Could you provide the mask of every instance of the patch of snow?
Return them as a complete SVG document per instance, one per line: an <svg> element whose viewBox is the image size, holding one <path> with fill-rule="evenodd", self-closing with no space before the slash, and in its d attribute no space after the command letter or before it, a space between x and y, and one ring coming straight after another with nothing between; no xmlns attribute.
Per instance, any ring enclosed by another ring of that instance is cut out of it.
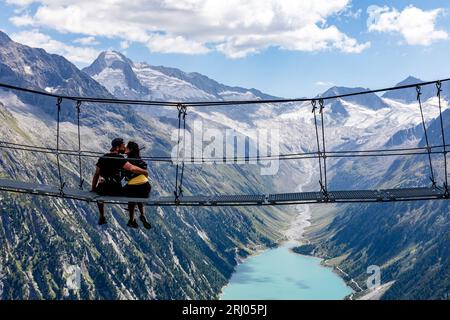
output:
<svg viewBox="0 0 450 320"><path fill-rule="evenodd" d="M200 231L197 227L196 230L197 228L197 233L200 238L206 242L209 243L211 242L205 231L201 230Z"/></svg>
<svg viewBox="0 0 450 320"><path fill-rule="evenodd" d="M114 240L110 233L106 231L105 230L105 235L107 238L107 243L111 245L113 249L116 253L118 256L120 261L124 263L127 261L123 254L118 245Z"/></svg>
<svg viewBox="0 0 450 320"><path fill-rule="evenodd" d="M103 69L99 74L93 76L93 79L97 81L103 85L110 93L115 94L116 90L128 89L128 86L125 77L124 73L119 69L108 68Z"/></svg>
<svg viewBox="0 0 450 320"><path fill-rule="evenodd" d="M142 85L150 89L152 98L161 100L166 99L171 99L186 100L196 98L196 99L213 100L215 97L187 82L177 78L168 76L161 72L152 68L150 65L143 63L135 63L133 66L133 70L138 78Z"/></svg>
<svg viewBox="0 0 450 320"><path fill-rule="evenodd" d="M157 207L156 211L159 216L163 218L165 217L165 215L163 209L161 207Z"/></svg>
<svg viewBox="0 0 450 320"><path fill-rule="evenodd" d="M24 70L25 74L29 75L33 75L33 72L31 67L27 65L24 65Z"/></svg>
<svg viewBox="0 0 450 320"><path fill-rule="evenodd" d="M169 249L173 260L175 265L177 266L182 270L183 270L179 261L179 260L174 251L173 245L173 241L171 241L169 245Z"/></svg>
<svg viewBox="0 0 450 320"><path fill-rule="evenodd" d="M43 89L47 92L52 93L56 92L57 88L51 87L45 87L45 89Z"/></svg>
<svg viewBox="0 0 450 320"><path fill-rule="evenodd" d="M106 117L113 118L121 121L123 120L123 116L119 114L108 111L105 114Z"/></svg>
<svg viewBox="0 0 450 320"><path fill-rule="evenodd" d="M252 92L248 91L244 92L245 93L233 91L223 91L218 94L225 100L259 100L259 97L255 96Z"/></svg>
<svg viewBox="0 0 450 320"><path fill-rule="evenodd" d="M113 51L109 51L105 52L105 61L109 67L115 61L120 60L118 61L123 61L123 58L117 53Z"/></svg>

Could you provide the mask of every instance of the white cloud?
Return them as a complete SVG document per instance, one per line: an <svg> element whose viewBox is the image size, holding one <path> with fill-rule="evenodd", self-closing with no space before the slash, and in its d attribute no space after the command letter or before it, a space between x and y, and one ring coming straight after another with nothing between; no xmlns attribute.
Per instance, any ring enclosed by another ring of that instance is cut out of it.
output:
<svg viewBox="0 0 450 320"><path fill-rule="evenodd" d="M277 47L289 50L307 51L336 50L348 53L357 53L369 47L370 43L362 43L340 31L336 26L325 24L330 16L342 14L346 11L351 0L249 0L245 1L235 0L170 0L148 1L144 0L124 1L100 0L36 0L32 7L26 8L28 13L17 14L10 20L17 25L50 28L63 33L75 33L93 37L100 36L116 38L122 41L143 43L153 52L199 54L217 50L232 58L238 58L264 50L269 47ZM20 2L24 5L25 0L7 0L11 3ZM31 17L28 10L33 10Z"/></svg>
<svg viewBox="0 0 450 320"><path fill-rule="evenodd" d="M201 54L206 53L210 50L204 46L201 42L192 41L187 39L182 36L170 36L154 34L150 36L146 42L147 46L150 50L154 52L169 53L179 53L181 52L185 54Z"/></svg>
<svg viewBox="0 0 450 320"><path fill-rule="evenodd" d="M448 33L444 30L440 30L436 29L436 19L443 11L443 9L438 9L426 11L420 9L413 6L406 7L402 12L394 8L375 6L370 6L367 10L369 17L367 23L369 31L374 32L387 32L400 33L408 45L417 45L428 46L437 41L448 39Z"/></svg>
<svg viewBox="0 0 450 320"><path fill-rule="evenodd" d="M100 44L100 42L96 40L96 38L92 36L90 36L86 37L78 38L72 41L75 43L77 43L83 45L96 45Z"/></svg>
<svg viewBox="0 0 450 320"><path fill-rule="evenodd" d="M17 33L12 34L11 37L14 41L27 45L31 47L35 47L42 48L51 53L62 55L72 62L76 63L87 64L91 63L100 53L98 50L88 47L78 47L65 44L59 41L53 39L47 35L42 33L37 30L33 30L29 31L24 31Z"/></svg>
<svg viewBox="0 0 450 320"><path fill-rule="evenodd" d="M123 40L125 41L121 41L120 43L120 47L123 51L124 50L128 49L130 45L129 41Z"/></svg>
<svg viewBox="0 0 450 320"><path fill-rule="evenodd" d="M333 82L329 81L318 81L314 84L317 86L326 87L332 86L336 86L335 85Z"/></svg>
<svg viewBox="0 0 450 320"><path fill-rule="evenodd" d="M29 26L33 24L34 23L34 19L27 13L20 15L11 17L10 20L14 25L21 27L25 26Z"/></svg>
<svg viewBox="0 0 450 320"><path fill-rule="evenodd" d="M340 14L337 18L340 20L342 20L342 18L352 19L356 19L355 20L360 18L362 14L362 9L360 8L354 11L351 4L349 4L342 10L341 10Z"/></svg>
<svg viewBox="0 0 450 320"><path fill-rule="evenodd" d="M352 11L350 8L345 14L346 17L354 19L359 19L361 17L362 13L362 9L359 9L355 11Z"/></svg>
<svg viewBox="0 0 450 320"><path fill-rule="evenodd" d="M23 6L27 6L33 3L34 2L36 2L33 0L6 0L6 3L11 4L12 4L23 7Z"/></svg>

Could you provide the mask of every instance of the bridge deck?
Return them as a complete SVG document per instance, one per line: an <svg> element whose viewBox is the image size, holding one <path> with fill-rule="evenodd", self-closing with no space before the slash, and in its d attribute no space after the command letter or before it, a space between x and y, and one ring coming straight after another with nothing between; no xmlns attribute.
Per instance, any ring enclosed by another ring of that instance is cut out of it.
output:
<svg viewBox="0 0 450 320"><path fill-rule="evenodd" d="M372 202L387 202L398 201L442 199L446 198L444 191L438 188L413 188L370 190L330 191L327 198L322 192L311 192L289 193L261 195L213 195L187 196L181 197L176 205L174 196L166 196L146 199L119 197L101 196L95 193L72 188L65 188L62 195L58 187L51 186L27 182L16 181L5 179L0 179L0 191L5 191L63 198L90 202L101 201L108 203L124 204L130 202L141 202L149 206L171 206L175 205L186 206L247 206L270 205L284 205L316 203L339 203Z"/></svg>

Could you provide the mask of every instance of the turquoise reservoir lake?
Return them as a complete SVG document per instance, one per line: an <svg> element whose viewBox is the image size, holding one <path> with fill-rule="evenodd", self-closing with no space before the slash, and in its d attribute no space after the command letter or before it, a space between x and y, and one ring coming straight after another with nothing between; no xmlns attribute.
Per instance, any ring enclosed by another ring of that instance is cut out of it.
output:
<svg viewBox="0 0 450 320"><path fill-rule="evenodd" d="M293 300L310 300L314 299L333 300L341 299L353 292L342 279L329 268L320 265L320 259L313 257L305 256L294 253L290 250L295 244L289 243L276 248L265 251L258 255L250 257L237 267L229 283L223 290L221 300L247 300L251 299L262 300L276 300L280 299Z"/></svg>

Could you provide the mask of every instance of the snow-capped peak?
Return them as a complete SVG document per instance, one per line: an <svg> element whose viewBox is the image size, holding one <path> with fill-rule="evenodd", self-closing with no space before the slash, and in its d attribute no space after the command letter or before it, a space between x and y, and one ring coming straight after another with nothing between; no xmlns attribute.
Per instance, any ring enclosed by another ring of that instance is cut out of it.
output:
<svg viewBox="0 0 450 320"><path fill-rule="evenodd" d="M198 101L213 100L250 100L275 98L254 89L248 89L237 87L232 87L221 84L205 76L195 72L187 73L178 69L159 66L153 66L145 62L134 62L119 52L113 51L107 51L101 53L91 66L83 70L108 89L113 94L118 97L128 99L133 98L151 100L174 100L179 101L194 100Z"/></svg>
<svg viewBox="0 0 450 320"><path fill-rule="evenodd" d="M417 92L415 87L399 90L389 91L384 94L383 97L405 103L413 103L417 101ZM421 90L422 94L421 95L422 100L425 101L436 95L436 87L433 85L423 86L422 85ZM400 82L395 85L396 87L415 84L425 82L418 78L412 76L408 76L407 78Z"/></svg>
<svg viewBox="0 0 450 320"><path fill-rule="evenodd" d="M353 96L346 97L336 100L330 100L329 103L333 112L336 113L347 116L348 114L345 107L341 102L344 101L356 104L365 106L370 109L375 110L379 110L384 108L388 108L388 105L377 95L372 93L368 94ZM321 95L324 97L328 97L355 93L358 92L367 91L370 89L358 87L354 88L344 87L336 87L336 86L329 89Z"/></svg>
<svg viewBox="0 0 450 320"><path fill-rule="evenodd" d="M120 53L115 51L105 51L103 54L103 58L107 65L110 66L116 61L120 61L125 62L126 58Z"/></svg>
<svg viewBox="0 0 450 320"><path fill-rule="evenodd" d="M133 62L122 54L116 51L105 51L100 53L96 60L88 67L83 70L90 75L94 75L99 73L106 68L118 69L122 69L127 65L131 66Z"/></svg>
<svg viewBox="0 0 450 320"><path fill-rule="evenodd" d="M133 62L119 52L113 51L106 51L101 53L95 61L88 67L82 70L85 72L101 84L111 93L117 97L122 98L138 99L149 94L149 90L141 84L133 70Z"/></svg>

